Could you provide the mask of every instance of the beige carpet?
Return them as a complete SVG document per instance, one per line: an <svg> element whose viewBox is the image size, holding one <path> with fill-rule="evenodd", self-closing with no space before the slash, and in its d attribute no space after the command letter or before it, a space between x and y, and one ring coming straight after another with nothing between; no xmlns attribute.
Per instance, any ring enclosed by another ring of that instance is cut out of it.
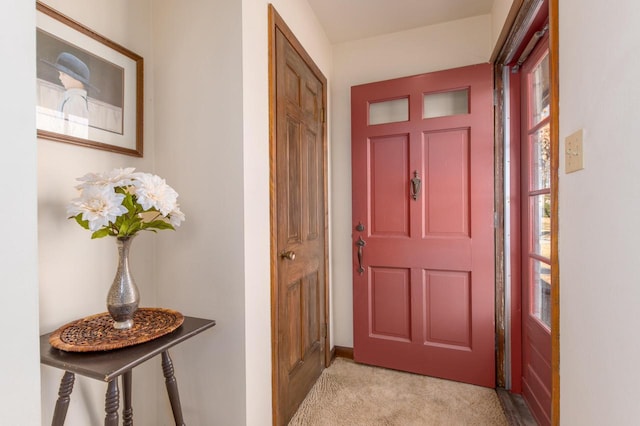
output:
<svg viewBox="0 0 640 426"><path fill-rule="evenodd" d="M342 358L337 358L331 366L323 372L289 424L291 426L336 426L340 425L359 426L379 426L444 425L448 426L463 425L508 425L495 390L486 388L439 379L358 364Z"/></svg>

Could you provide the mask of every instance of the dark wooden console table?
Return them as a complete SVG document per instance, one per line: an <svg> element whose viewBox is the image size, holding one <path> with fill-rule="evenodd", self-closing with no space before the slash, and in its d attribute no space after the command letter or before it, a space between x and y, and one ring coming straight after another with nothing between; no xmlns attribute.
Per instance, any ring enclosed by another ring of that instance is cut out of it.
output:
<svg viewBox="0 0 640 426"><path fill-rule="evenodd" d="M172 361L169 355L168 349L215 325L215 321L185 316L183 324L173 332L148 342L116 350L101 352L67 352L51 347L49 340L50 333L40 336L40 345L41 363L64 370L52 421L52 426L62 426L64 423L76 374L103 381L108 383L105 402L105 426L119 426L119 398L118 377L122 376L123 396L123 425L133 426L133 413L131 399L132 377L132 368L160 354L162 358L162 367L168 394L176 425L181 426L185 424L183 419L177 384Z"/></svg>

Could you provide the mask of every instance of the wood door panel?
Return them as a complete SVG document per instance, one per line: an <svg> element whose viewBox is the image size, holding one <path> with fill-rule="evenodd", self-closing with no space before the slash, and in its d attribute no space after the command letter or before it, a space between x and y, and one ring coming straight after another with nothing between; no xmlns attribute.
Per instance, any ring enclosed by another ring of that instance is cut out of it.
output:
<svg viewBox="0 0 640 426"><path fill-rule="evenodd" d="M424 344L459 349L470 350L472 338L470 273L466 272L448 271L424 271L424 302L425 310L424 331Z"/></svg>
<svg viewBox="0 0 640 426"><path fill-rule="evenodd" d="M369 181L367 186L372 210L370 229L370 236L391 236L400 237L409 235L409 220L408 189L406 185L406 180L409 173L409 152L408 135L391 135L383 137L370 138L368 143L369 159Z"/></svg>
<svg viewBox="0 0 640 426"><path fill-rule="evenodd" d="M453 129L455 130L423 133L423 141L424 163L426 167L424 182L424 192L426 207L426 214L423 219L425 223L425 236L469 236L470 207L469 180L470 173L469 152L469 129Z"/></svg>
<svg viewBox="0 0 640 426"><path fill-rule="evenodd" d="M288 101L299 105L300 99L300 83L301 81L300 76L296 70L292 67L287 64L285 68L284 75L284 95Z"/></svg>
<svg viewBox="0 0 640 426"><path fill-rule="evenodd" d="M302 241L302 218L300 211L302 204L301 181L300 183L301 171L301 157L300 122L292 117L287 115L286 129L287 127L286 142L286 152L284 153L281 167L286 168L286 170L283 174L284 181L282 183L286 192L284 195L286 202L287 226L283 228L287 230L287 241L290 243Z"/></svg>
<svg viewBox="0 0 640 426"><path fill-rule="evenodd" d="M306 224L306 241L317 240L320 236L320 227L321 219L319 215L321 212L320 207L322 204L320 188L322 188L322 184L321 180L322 176L320 172L322 169L320 162L321 160L322 146L317 142L322 139L311 129L307 128L305 131L306 162L307 172L303 178L306 185L307 208L304 217Z"/></svg>
<svg viewBox="0 0 640 426"><path fill-rule="evenodd" d="M397 340L411 342L411 293L410 270L406 269L372 267L369 271L370 277L369 281L370 289L370 334L376 338Z"/></svg>
<svg viewBox="0 0 640 426"><path fill-rule="evenodd" d="M310 115L315 118L318 118L318 115L319 95L316 87L306 84L305 83L305 88L302 94L302 99L300 103L301 110L305 113Z"/></svg>
<svg viewBox="0 0 640 426"><path fill-rule="evenodd" d="M302 315L301 303L302 293L302 280L297 280L288 286L285 298L286 312L284 317L287 324L287 336L288 336L286 348L287 367L289 374L302 362L302 325L300 319Z"/></svg>
<svg viewBox="0 0 640 426"><path fill-rule="evenodd" d="M304 357L306 358L313 348L320 344L321 336L321 308L320 304L321 296L319 282L319 271L315 270L312 274L308 274L304 280L304 290L302 303L304 307L304 314L302 317L304 321L304 337L305 335Z"/></svg>
<svg viewBox="0 0 640 426"><path fill-rule="evenodd" d="M286 350L289 362L288 372L291 376L297 368L308 359L311 353L316 352L321 344L321 307L319 301L321 297L319 278L320 273L316 270L289 285L286 297L287 312L284 317L288 322L287 343Z"/></svg>

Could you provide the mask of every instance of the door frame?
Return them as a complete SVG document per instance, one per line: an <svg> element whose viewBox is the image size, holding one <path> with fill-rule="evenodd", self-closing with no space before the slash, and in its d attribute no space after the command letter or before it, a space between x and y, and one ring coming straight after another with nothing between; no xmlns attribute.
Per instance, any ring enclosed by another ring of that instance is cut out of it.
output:
<svg viewBox="0 0 640 426"><path fill-rule="evenodd" d="M277 305L278 299L278 274L277 231L278 227L276 209L277 190L276 185L277 172L276 151L277 132L276 54L276 30L280 31L309 68L322 84L322 124L323 128L322 149L322 166L323 170L322 195L324 199L324 279L321 284L325 299L324 310L325 326L321 325L324 329L325 367L329 366L331 360L329 320L330 304L328 278L329 268L328 261L329 257L328 220L328 176L327 129L326 115L327 107L327 79L278 13L272 4L268 4L269 50L269 151L270 175L270 226L271 310L272 374L272 417L273 425L277 424L280 416L278 412L279 402L278 354L280 349L280 343L278 338L279 322Z"/></svg>
<svg viewBox="0 0 640 426"><path fill-rule="evenodd" d="M491 59L494 66L495 90L495 182L497 223L496 236L496 308L497 358L498 386L511 388L508 378L512 371L519 373L521 367L520 354L521 349L520 332L510 333L509 329L518 331L521 323L518 315L510 315L520 310L520 283L518 277L510 282L506 271L509 246L519 248L520 240L519 232L510 232L516 227L505 223L505 208L509 208L506 201L511 197L519 199L519 187L516 192L505 193L505 184L509 184L515 174L520 174L519 165L505 175L505 154L514 159L514 152L505 152L505 141L510 139L511 128L505 132L505 124L510 113L504 94L508 87L508 76L505 76L504 65L512 62L515 55L519 53L532 35L531 25L535 16L535 11L544 0L515 0ZM550 122L551 156L551 277L553 285L551 291L551 337L552 357L551 420L553 425L558 425L560 420L560 321L559 303L560 287L558 245L558 207L559 133L559 41L558 34L559 0L548 0L551 109ZM515 124L519 133L519 118ZM510 361L510 357L516 361L514 366ZM515 256L518 263L520 256Z"/></svg>

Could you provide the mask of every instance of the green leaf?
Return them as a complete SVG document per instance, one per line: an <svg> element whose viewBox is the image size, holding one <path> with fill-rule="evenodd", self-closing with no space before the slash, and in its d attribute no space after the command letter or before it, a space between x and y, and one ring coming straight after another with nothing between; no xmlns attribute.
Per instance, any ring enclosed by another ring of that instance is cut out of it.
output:
<svg viewBox="0 0 640 426"><path fill-rule="evenodd" d="M99 230L94 232L91 237L91 239L93 239L102 238L107 236L110 235L110 230L107 228L103 228Z"/></svg>
<svg viewBox="0 0 640 426"><path fill-rule="evenodd" d="M122 215L117 217L115 222L114 223L115 227L119 229L126 218L125 215Z"/></svg>
<svg viewBox="0 0 640 426"><path fill-rule="evenodd" d="M141 220L137 220L130 224L130 225L128 229L129 235L135 234L137 231L141 230Z"/></svg>
<svg viewBox="0 0 640 426"><path fill-rule="evenodd" d="M168 229L175 230L175 228L170 223L163 220L155 220L150 222L142 224L142 229L144 229L153 228L162 230L163 229Z"/></svg>
<svg viewBox="0 0 640 426"><path fill-rule="evenodd" d="M124 236L128 234L129 228L129 222L125 220L123 220L119 227L119 231L118 236Z"/></svg>
<svg viewBox="0 0 640 426"><path fill-rule="evenodd" d="M82 213L79 213L79 214L73 217L79 225L85 229L89 229L89 223L87 220L83 220L82 217ZM68 218L71 219L71 218L72 217Z"/></svg>
<svg viewBox="0 0 640 426"><path fill-rule="evenodd" d="M136 209L136 207L132 196L130 193L126 193L126 195L122 203L123 206L127 208L127 209L130 213L134 213Z"/></svg>

